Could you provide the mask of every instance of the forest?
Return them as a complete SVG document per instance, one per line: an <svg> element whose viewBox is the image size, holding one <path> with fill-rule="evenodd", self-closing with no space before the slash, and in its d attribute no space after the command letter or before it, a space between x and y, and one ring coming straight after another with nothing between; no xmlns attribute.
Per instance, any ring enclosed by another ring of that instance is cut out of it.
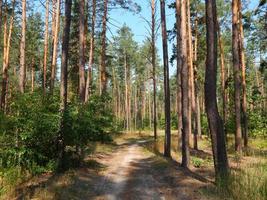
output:
<svg viewBox="0 0 267 200"><path fill-rule="evenodd" d="M173 200L267 200L267 0L261 0L0 0L0 61L2 68L0 75L0 199L43 199L138 200L160 199Z"/></svg>

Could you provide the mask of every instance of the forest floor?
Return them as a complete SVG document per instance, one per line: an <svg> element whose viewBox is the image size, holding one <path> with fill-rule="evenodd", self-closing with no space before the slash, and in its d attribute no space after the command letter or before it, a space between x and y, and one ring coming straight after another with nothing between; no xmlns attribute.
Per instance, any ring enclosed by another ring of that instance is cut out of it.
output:
<svg viewBox="0 0 267 200"><path fill-rule="evenodd" d="M128 135L126 136L117 138L113 143L108 145L99 144L95 146L94 153L88 156L83 167L71 170L63 174L52 174L48 173L35 177L16 190L16 199L59 199L66 200L70 199L85 200L139 200L164 200L201 200L222 199L215 195L214 178L211 153L209 150L205 151L197 151L191 150L192 160L192 167L187 170L181 168L178 162L180 158L173 148L172 155L172 159L167 159L162 156L162 142L154 143L153 138L149 136ZM235 167L234 156L230 165ZM248 162L254 162L249 157ZM244 160L244 164L248 161Z"/></svg>

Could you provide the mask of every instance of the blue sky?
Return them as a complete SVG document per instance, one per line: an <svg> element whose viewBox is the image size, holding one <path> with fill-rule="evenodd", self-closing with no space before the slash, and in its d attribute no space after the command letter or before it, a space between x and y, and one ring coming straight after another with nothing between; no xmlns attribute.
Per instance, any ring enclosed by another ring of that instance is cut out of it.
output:
<svg viewBox="0 0 267 200"><path fill-rule="evenodd" d="M140 5L142 9L140 14L134 14L127 11L121 9L121 10L115 9L117 10L112 10L109 14L110 19L109 19L112 24L109 23L110 30L108 33L108 37L112 37L112 34L116 34L118 27L120 27L125 23L131 28L134 34L134 38L139 44L143 44L142 43L149 34L148 31L149 27L143 18L144 18L150 21L151 19L151 10L149 4L149 0L136 0L135 2ZM167 28L168 30L172 29L173 26L175 21L175 11L172 9L168 9L168 4L173 1L171 0L167 0L166 3L166 8ZM158 33L157 43L156 44L158 49L162 49L161 34L161 28L159 28ZM157 0L157 18L159 19L160 17L159 0ZM175 71L175 67L170 66L170 71L172 75ZM171 50L172 46L173 45L169 44L169 55L171 55ZM162 59L162 51L159 51L160 56ZM111 31L112 33L109 32Z"/></svg>
<svg viewBox="0 0 267 200"><path fill-rule="evenodd" d="M127 11L123 10L117 10L119 9L114 10L109 13L110 21L113 24L109 24L110 31L113 33L108 32L108 37L111 38L112 34L115 34L118 29L118 27L120 27L125 23L131 28L134 34L134 38L139 44L143 44L142 43L149 34L147 28L148 28L147 24L143 18L145 18L148 20L152 19L151 18L151 10L149 6L149 1L151 0L136 0L135 2L139 4L140 5L142 9L140 14L133 14ZM166 12L167 30L168 30L172 29L175 22L175 12L173 9L169 9L167 5L174 1L172 0L166 0ZM158 32L157 47L159 50L160 57L163 58L162 53L161 48L162 50L161 35L161 27ZM250 9L254 8L258 5L259 1L260 0L247 0ZM159 18L160 17L159 0L157 0L157 17ZM171 75L175 73L175 70L176 66L171 66L170 64L170 73ZM173 44L169 43L169 59L172 53L171 47L172 49L172 45Z"/></svg>

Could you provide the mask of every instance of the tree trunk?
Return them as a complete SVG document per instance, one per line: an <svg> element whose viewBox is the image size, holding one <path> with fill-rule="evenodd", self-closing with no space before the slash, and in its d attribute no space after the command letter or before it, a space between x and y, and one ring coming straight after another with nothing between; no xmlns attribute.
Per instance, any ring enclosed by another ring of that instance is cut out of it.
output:
<svg viewBox="0 0 267 200"><path fill-rule="evenodd" d="M216 86L217 72L217 26L216 0L206 0L206 30L207 36L206 42L207 46L206 63L205 86L205 105L208 118L210 132L212 143L212 147L216 179L218 181L227 177L228 171L228 162L226 149L224 132L223 123L218 111L217 102Z"/></svg>
<svg viewBox="0 0 267 200"><path fill-rule="evenodd" d="M241 103L240 98L241 90L240 70L239 49L239 25L238 6L238 2L237 0L233 0L232 3L232 44L233 64L234 84L234 93L235 113L235 124L236 128L235 135L235 150L239 152L243 151L242 150L242 145L241 140L242 142L241 127Z"/></svg>
<svg viewBox="0 0 267 200"><path fill-rule="evenodd" d="M247 147L248 145L248 131L247 112L247 107L246 88L246 70L245 61L244 42L244 34L242 22L242 7L241 0L238 0L239 19L239 46L240 66L242 73L242 105L243 123L243 128L244 146Z"/></svg>
<svg viewBox="0 0 267 200"><path fill-rule="evenodd" d="M104 13L102 21L102 31L101 35L102 43L101 55L100 72L100 83L101 81L100 88L100 93L103 94L106 92L107 86L106 62L106 36L107 22L108 4L108 0L104 0Z"/></svg>
<svg viewBox="0 0 267 200"><path fill-rule="evenodd" d="M85 100L85 19L84 12L85 6L85 0L80 0L79 3L79 95L81 102L84 102Z"/></svg>
<svg viewBox="0 0 267 200"><path fill-rule="evenodd" d="M193 126L193 130L195 131L195 108L195 102L194 85L194 81L193 62L192 41L192 35L190 17L191 19L190 8L190 0L187 0L186 7L187 15L186 13L187 19L187 38L188 36L187 40L188 50L187 48L188 54L188 60L187 58L189 69L189 97L188 95L189 103L189 113L188 111L189 117L189 134L190 144L192 144L192 137L193 139L192 130L192 124Z"/></svg>
<svg viewBox="0 0 267 200"><path fill-rule="evenodd" d="M53 93L55 80L56 72L57 57L58 39L59 32L60 16L60 0L57 0L56 9L56 17L54 34L53 49L52 61L51 70L50 90L52 94Z"/></svg>
<svg viewBox="0 0 267 200"><path fill-rule="evenodd" d="M221 33L220 26L220 24L217 18L217 23L218 37L220 53L220 57L221 73L221 88L222 98L223 120L224 126L225 128L227 109L226 105L227 99L225 84L225 63L224 48ZM227 131L225 130L224 129L225 133L226 140L227 142Z"/></svg>
<svg viewBox="0 0 267 200"><path fill-rule="evenodd" d="M96 12L96 0L92 0L93 11L92 20L92 25L90 40L89 60L88 69L86 85L85 96L85 102L87 102L91 93L92 85L92 69L94 61L94 50L95 30Z"/></svg>
<svg viewBox="0 0 267 200"><path fill-rule="evenodd" d="M45 96L46 93L46 83L47 67L48 50L49 46L49 4L50 0L46 0L46 8L45 25L45 30L44 47L44 53L43 70L43 92Z"/></svg>
<svg viewBox="0 0 267 200"><path fill-rule="evenodd" d="M194 96L194 98L192 98L193 103L192 101L193 120L193 124L194 130L193 129L194 137L194 149L197 150L198 148L198 136L202 135L201 134L200 114L199 111L199 100L198 93L199 93L198 89L197 70L198 61L197 58L198 38L198 17L196 12L196 17L194 27L195 25L195 29L194 52L193 60L194 58L192 74L193 78L192 96Z"/></svg>
<svg viewBox="0 0 267 200"><path fill-rule="evenodd" d="M181 47L182 41L180 33L181 27L181 2L182 1L178 0L176 2L176 26L177 36L176 34L177 40L176 50L177 52L177 75L176 79L177 83L177 108L178 126L178 149L180 146L180 138L182 134L182 106L181 97L182 99L181 92L181 70L182 66L181 51Z"/></svg>
<svg viewBox="0 0 267 200"><path fill-rule="evenodd" d="M156 81L156 49L155 45L156 39L156 35L155 28L156 24L155 7L155 0L151 0L151 8L152 12L151 23L151 31L152 53L152 57L153 75L153 122L154 138L156 141L157 137L157 113L156 98L157 94Z"/></svg>
<svg viewBox="0 0 267 200"><path fill-rule="evenodd" d="M69 44L70 27L71 21L71 12L72 0L65 0L65 12L64 27L62 39L62 48L61 69L61 82L60 91L61 107L61 111L64 115L67 105L67 90L68 84L67 86L68 80L67 82L68 70L68 64ZM62 121L61 125L61 129L59 137L59 151L60 149L59 158L59 169L64 169L64 158L65 150L64 135L63 131L64 127L64 122Z"/></svg>
<svg viewBox="0 0 267 200"><path fill-rule="evenodd" d="M167 157L171 157L171 131L170 122L171 118L170 113L170 97L169 78L169 65L168 52L166 26L165 4L165 0L160 0L161 19L162 37L163 51L164 71L164 86L165 106L165 133L164 152L164 156Z"/></svg>
<svg viewBox="0 0 267 200"><path fill-rule="evenodd" d="M26 79L26 72L25 57L26 39L26 0L22 0L22 25L21 23L22 28L22 32L20 44L20 67L19 84L19 89L21 93L24 93L25 89Z"/></svg>
<svg viewBox="0 0 267 200"><path fill-rule="evenodd" d="M9 62L9 58L11 42L12 31L13 31L14 18L15 0L13 0L12 3L12 14L10 20L9 30L7 30L7 19L8 11L7 4L5 8L4 25L4 43L3 62L3 66L2 83L2 87L0 103L1 109L4 111L6 107L6 99L8 84L8 74Z"/></svg>
<svg viewBox="0 0 267 200"><path fill-rule="evenodd" d="M32 58L31 69L31 92L34 92L34 88L35 76L35 71L34 58Z"/></svg>
<svg viewBox="0 0 267 200"><path fill-rule="evenodd" d="M125 112L126 128L127 133L129 130L129 120L128 105L128 85L127 80L128 74L127 63L127 59L126 50L124 53L124 68L125 72L124 70L125 80Z"/></svg>
<svg viewBox="0 0 267 200"><path fill-rule="evenodd" d="M187 45L186 18L186 0L180 0L181 9L181 22L180 35L181 41L180 45L181 51L181 81L182 103L182 154L182 166L186 168L188 168L190 163L189 140L189 98L188 100L189 92L189 82L188 78L189 72L189 68L187 60Z"/></svg>

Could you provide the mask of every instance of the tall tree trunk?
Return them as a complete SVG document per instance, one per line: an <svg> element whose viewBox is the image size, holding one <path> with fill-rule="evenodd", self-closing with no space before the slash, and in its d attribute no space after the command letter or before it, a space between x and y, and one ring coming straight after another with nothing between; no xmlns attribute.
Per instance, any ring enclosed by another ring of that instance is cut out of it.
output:
<svg viewBox="0 0 267 200"><path fill-rule="evenodd" d="M190 163L189 140L189 98L188 100L189 92L189 78L188 80L189 72L189 68L187 60L187 42L186 21L186 0L180 0L181 9L181 26L179 31L181 40L180 46L181 50L180 49L181 57L181 81L182 103L182 154L182 166L186 168L188 168Z"/></svg>
<svg viewBox="0 0 267 200"><path fill-rule="evenodd" d="M193 129L194 135L194 149L198 150L198 136L202 135L201 134L201 130L199 105L199 96L197 74L197 70L198 62L197 57L198 39L198 17L196 12L196 17L194 27L195 25L195 29L194 52L193 60L194 60L193 64L193 68L192 72L193 80L192 97L194 94L194 98L192 98L193 103L192 101L193 120L193 124L194 130Z"/></svg>
<svg viewBox="0 0 267 200"><path fill-rule="evenodd" d="M224 47L221 34L220 24L218 19L217 18L217 23L218 37L220 53L220 57L221 73L221 86L222 100L223 118L224 128L225 126L226 121L227 107L226 108L227 97L225 85L225 60L224 51ZM224 130L225 132L226 140L227 142L227 132L228 131Z"/></svg>
<svg viewBox="0 0 267 200"><path fill-rule="evenodd" d="M44 47L44 53L43 70L43 92L45 96L46 93L46 87L47 65L48 52L49 44L49 4L50 0L46 0L46 8L45 25L45 30Z"/></svg>
<svg viewBox="0 0 267 200"><path fill-rule="evenodd" d="M242 146L241 123L241 103L240 98L241 90L240 70L239 49L239 19L238 6L238 2L237 0L233 0L232 3L232 45L233 63L234 83L234 93L235 113L235 124L236 128L235 133L235 150L239 152L243 151L242 150Z"/></svg>
<svg viewBox="0 0 267 200"><path fill-rule="evenodd" d="M8 77L9 59L10 49L11 43L11 39L13 28L14 20L15 0L13 0L12 3L12 14L10 20L9 27L9 31L7 28L7 23L8 9L6 4L5 7L4 26L4 43L3 62L3 66L2 83L2 87L0 103L1 109L4 111L6 107L6 100L8 84Z"/></svg>
<svg viewBox="0 0 267 200"><path fill-rule="evenodd" d="M62 39L62 48L61 69L61 81L60 91L61 107L61 111L64 115L67 105L67 94L68 82L67 78L68 74L68 65L69 45L70 26L71 24L71 12L72 0L65 0L65 12L64 27ZM59 168L60 170L64 169L64 162L65 146L63 128L64 130L64 121L62 121L61 124L61 129L59 137L59 147L60 151L59 156Z"/></svg>
<svg viewBox="0 0 267 200"><path fill-rule="evenodd" d="M87 102L91 93L92 81L92 69L94 61L94 50L95 30L96 12L96 0L92 0L93 11L91 25L92 29L91 30L90 42L89 59L88 69L86 85L85 96L85 102Z"/></svg>
<svg viewBox="0 0 267 200"><path fill-rule="evenodd" d="M35 69L34 58L32 58L31 67L31 92L34 92L34 88L35 78Z"/></svg>
<svg viewBox="0 0 267 200"><path fill-rule="evenodd" d="M51 93L53 93L55 81L56 73L57 56L58 40L59 31L60 17L60 0L57 0L56 7L56 18L54 24L55 22L54 33L53 50L52 60L51 71L50 89Z"/></svg>
<svg viewBox="0 0 267 200"><path fill-rule="evenodd" d="M101 81L100 88L100 93L102 94L106 92L107 86L106 62L106 38L107 22L108 4L108 0L104 0L104 13L102 21L102 31L101 36L102 44L101 55L100 72L100 83Z"/></svg>
<svg viewBox="0 0 267 200"><path fill-rule="evenodd" d="M124 70L125 74L124 73L125 77L125 112L126 128L127 133L129 130L129 120L128 105L129 101L128 103L128 75L127 62L127 58L126 51L124 51L124 68L125 72Z"/></svg>
<svg viewBox="0 0 267 200"><path fill-rule="evenodd" d="M163 51L164 71L164 86L165 106L165 133L164 152L164 156L167 157L171 157L171 137L170 116L170 97L169 78L169 65L168 52L166 26L165 4L165 0L160 0L161 19L162 37Z"/></svg>
<svg viewBox="0 0 267 200"><path fill-rule="evenodd" d="M85 100L85 13L84 15L85 9L85 0L80 0L79 3L79 93L80 99L83 103Z"/></svg>
<svg viewBox="0 0 267 200"><path fill-rule="evenodd" d="M228 171L228 162L226 149L224 132L223 123L218 111L217 102L216 86L217 72L217 26L216 0L206 0L206 30L207 36L206 42L207 46L206 63L205 86L205 100L206 110L208 118L210 132L212 143L212 147L216 179L218 181L227 177Z"/></svg>
<svg viewBox="0 0 267 200"><path fill-rule="evenodd" d="M22 28L22 32L20 44L20 67L19 84L19 89L21 93L24 93L25 89L26 79L26 72L25 57L26 39L26 0L22 0L22 25L21 23Z"/></svg>
<svg viewBox="0 0 267 200"><path fill-rule="evenodd" d="M242 105L243 123L243 128L244 146L247 147L248 145L248 131L247 112L247 107L246 88L246 70L245 61L244 42L244 34L242 22L242 7L241 0L238 0L239 19L239 46L240 66L242 73Z"/></svg>
<svg viewBox="0 0 267 200"><path fill-rule="evenodd" d="M152 12L151 21L151 36L152 42L151 40L152 50L152 57L153 75L153 122L154 138L156 141L157 137L157 113L156 98L157 94L156 81L156 49L155 45L156 39L156 32L155 28L156 24L155 7L155 0L151 0L151 8Z"/></svg>
<svg viewBox="0 0 267 200"><path fill-rule="evenodd" d="M178 149L180 146L180 138L182 134L182 106L181 97L182 99L181 92L181 72L182 64L181 51L181 47L182 41L180 33L181 27L181 2L182 1L178 0L176 2L176 26L177 36L176 34L177 39L177 43L176 47L177 55L176 54L177 60L177 75L176 79L177 83L177 107L178 125Z"/></svg>
<svg viewBox="0 0 267 200"><path fill-rule="evenodd" d="M186 13L187 19L187 40L188 50L187 48L188 54L188 60L187 58L189 69L189 110L188 115L189 113L189 133L190 145L192 142L192 124L194 128L193 129L195 132L195 102L194 85L194 80L193 63L193 59L192 42L192 38L191 23L190 18L191 20L190 5L190 0L187 0L186 6L187 14Z"/></svg>

